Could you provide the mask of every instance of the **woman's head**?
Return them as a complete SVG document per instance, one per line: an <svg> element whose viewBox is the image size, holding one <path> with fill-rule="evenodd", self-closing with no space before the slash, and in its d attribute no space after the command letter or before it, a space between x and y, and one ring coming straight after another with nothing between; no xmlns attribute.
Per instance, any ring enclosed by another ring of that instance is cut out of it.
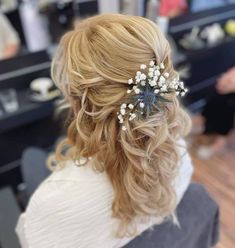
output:
<svg viewBox="0 0 235 248"><path fill-rule="evenodd" d="M66 159L92 158L92 163L96 170L105 171L112 184L115 193L112 208L113 216L120 220L120 226L119 235L127 233L135 216L146 216L150 214L164 216L170 215L175 207L175 196L172 184L177 172L179 159L176 141L188 132L189 126L188 116L180 106L174 93L168 96L169 102L165 103L161 111L157 111L147 118L136 119L127 125L127 130L123 132L117 116L120 106L127 99L128 79L134 77L141 64L148 64L153 59L157 64L164 61L165 69L169 74L169 79L173 79L176 75L171 62L169 44L159 29L153 22L141 17L127 16L115 14L109 14L89 18L79 23L74 30L65 34L61 41L53 62L52 75L57 85L63 92L71 107L71 115L66 139L58 146L54 157L59 163Z"/></svg>

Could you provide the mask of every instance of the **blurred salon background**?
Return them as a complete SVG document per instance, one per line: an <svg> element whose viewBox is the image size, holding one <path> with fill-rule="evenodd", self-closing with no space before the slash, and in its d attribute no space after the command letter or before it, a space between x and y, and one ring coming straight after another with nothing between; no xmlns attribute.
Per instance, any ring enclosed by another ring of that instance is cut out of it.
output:
<svg viewBox="0 0 235 248"><path fill-rule="evenodd" d="M47 154L52 150L59 138L63 135L65 127L60 125L60 118L66 118L64 114L59 114L58 108L62 100L60 91L55 88L50 77L50 65L53 54L61 36L83 18L102 13L113 12L147 17L158 24L167 37L171 45L174 64L184 82L189 89L189 93L183 100L183 104L192 117L193 123L192 131L188 139L188 143L195 167L194 181L205 185L220 207L220 213L221 231L220 240L217 247L230 248L235 247L235 214L233 210L235 203L235 149L234 117L235 103L235 0L73 0L0 0L0 248L13 248L20 247L13 230L20 212L24 210L30 196L42 179L46 177L49 172L37 168L45 165Z"/></svg>

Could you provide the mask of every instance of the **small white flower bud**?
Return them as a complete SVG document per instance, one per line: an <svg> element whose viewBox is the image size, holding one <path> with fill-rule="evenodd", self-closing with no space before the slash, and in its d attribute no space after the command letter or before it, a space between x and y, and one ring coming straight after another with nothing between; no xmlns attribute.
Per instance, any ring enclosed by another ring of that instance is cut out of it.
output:
<svg viewBox="0 0 235 248"><path fill-rule="evenodd" d="M126 112L124 108L120 109L120 111L121 115L125 115L125 111Z"/></svg>
<svg viewBox="0 0 235 248"><path fill-rule="evenodd" d="M129 109L133 109L134 107L134 105L133 104L129 104L128 107Z"/></svg>
<svg viewBox="0 0 235 248"><path fill-rule="evenodd" d="M184 83L183 82L179 82L179 86L180 88L184 88Z"/></svg>
<svg viewBox="0 0 235 248"><path fill-rule="evenodd" d="M136 88L138 89L135 89L135 93L138 94L140 93L140 89Z"/></svg>
<svg viewBox="0 0 235 248"><path fill-rule="evenodd" d="M132 120L135 118L136 118L136 114L134 113L133 112L130 116L129 120L131 121Z"/></svg>
<svg viewBox="0 0 235 248"><path fill-rule="evenodd" d="M155 76L160 76L161 74L159 70L155 70L154 73Z"/></svg>
<svg viewBox="0 0 235 248"><path fill-rule="evenodd" d="M160 76L159 81L163 83L167 80L162 76Z"/></svg>
<svg viewBox="0 0 235 248"><path fill-rule="evenodd" d="M159 65L161 69L165 69L164 63L162 63Z"/></svg>
<svg viewBox="0 0 235 248"><path fill-rule="evenodd" d="M122 130L125 131L128 129L124 126L122 126Z"/></svg>
<svg viewBox="0 0 235 248"><path fill-rule="evenodd" d="M151 67L155 65L155 62L154 61L150 61L149 65L151 66Z"/></svg>
<svg viewBox="0 0 235 248"><path fill-rule="evenodd" d="M153 87L157 85L156 81L151 81L149 82L150 86L152 86Z"/></svg>
<svg viewBox="0 0 235 248"><path fill-rule="evenodd" d="M154 92L156 94L160 93L159 92L159 89L155 89Z"/></svg>
<svg viewBox="0 0 235 248"><path fill-rule="evenodd" d="M140 69L142 69L142 70L146 69L147 66L145 64L141 64Z"/></svg>
<svg viewBox="0 0 235 248"><path fill-rule="evenodd" d="M132 78L128 80L128 84L133 84L133 79Z"/></svg>
<svg viewBox="0 0 235 248"><path fill-rule="evenodd" d="M167 86L165 85L163 85L161 89L161 91L165 92L166 90L167 92Z"/></svg>
<svg viewBox="0 0 235 248"><path fill-rule="evenodd" d="M119 113L118 118L119 120L123 120L123 116L120 114Z"/></svg>
<svg viewBox="0 0 235 248"><path fill-rule="evenodd" d="M149 72L148 75L151 79L153 76L153 72Z"/></svg>
<svg viewBox="0 0 235 248"><path fill-rule="evenodd" d="M140 76L140 80L145 80L146 78L146 76L143 72Z"/></svg>
<svg viewBox="0 0 235 248"><path fill-rule="evenodd" d="M140 102L139 106L140 104L140 108L144 108L145 104L142 102Z"/></svg>
<svg viewBox="0 0 235 248"><path fill-rule="evenodd" d="M157 82L158 80L158 76L154 76L153 79L153 80Z"/></svg>
<svg viewBox="0 0 235 248"><path fill-rule="evenodd" d="M164 76L167 78L169 77L169 73L167 72L163 74L165 75Z"/></svg>

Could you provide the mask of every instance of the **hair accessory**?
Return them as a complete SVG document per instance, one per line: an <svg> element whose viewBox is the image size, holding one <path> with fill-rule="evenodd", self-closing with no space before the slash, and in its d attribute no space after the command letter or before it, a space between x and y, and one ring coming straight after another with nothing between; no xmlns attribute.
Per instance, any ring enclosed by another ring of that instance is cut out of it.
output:
<svg viewBox="0 0 235 248"><path fill-rule="evenodd" d="M183 97L188 90L184 87L184 83L180 81L176 78L172 80L168 80L169 76L170 76L168 72L164 72L165 67L164 63L160 63L159 65L155 65L155 61L150 61L149 66L142 64L140 66L140 71L137 71L136 74L135 79L132 78L128 80L128 84L132 87L126 91L131 96L127 98L128 102L121 104L120 109L117 115L119 121L122 125L122 130L126 130L124 123L127 118L130 122L131 121L138 117L139 118L147 118L152 113L154 109L161 110L161 108L158 103L161 102L170 102L163 96L170 93L174 93Z"/></svg>

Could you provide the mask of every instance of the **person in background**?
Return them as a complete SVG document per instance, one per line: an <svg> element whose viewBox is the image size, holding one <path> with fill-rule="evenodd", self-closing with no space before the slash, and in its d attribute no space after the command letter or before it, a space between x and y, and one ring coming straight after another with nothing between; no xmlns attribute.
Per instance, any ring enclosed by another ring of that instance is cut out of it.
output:
<svg viewBox="0 0 235 248"><path fill-rule="evenodd" d="M58 145L49 162L50 168L54 171L39 187L33 195L25 212L20 218L17 227L17 231L22 248L47 248L51 247L62 248L77 248L122 247L145 230L163 222L166 217L173 217L176 207L181 200L190 183L193 169L184 139L190 128L191 122L188 115L178 102L177 93L181 92L183 85L175 79L177 75L172 64L169 44L155 23L142 17L113 14L105 14L89 18L78 23L75 29L64 35L59 45L52 64L52 74L54 81L63 92L69 106L70 114L66 138ZM158 102L162 95L168 98Z"/></svg>
<svg viewBox="0 0 235 248"><path fill-rule="evenodd" d="M160 7L159 12L160 16L166 16L170 18L173 18L178 16L185 12L187 9L188 8L186 0L161 0L160 3Z"/></svg>
<svg viewBox="0 0 235 248"><path fill-rule="evenodd" d="M5 13L6 13L16 10L18 6L19 2L18 0L0 0L0 11L4 12Z"/></svg>
<svg viewBox="0 0 235 248"><path fill-rule="evenodd" d="M214 154L224 149L227 143L229 135L232 130L234 126L235 100L235 67L233 67L220 77L216 85L216 89L215 90L208 100L206 105L203 110L202 115L197 116L194 120L195 126L199 126L199 129L204 130L204 134L216 134L217 136L215 141L209 146L200 146L197 152L198 156L202 159L208 159Z"/></svg>
<svg viewBox="0 0 235 248"><path fill-rule="evenodd" d="M20 41L17 33L12 26L5 15L4 14L0 12L0 60L3 59L5 59L13 57L18 53L20 46Z"/></svg>

